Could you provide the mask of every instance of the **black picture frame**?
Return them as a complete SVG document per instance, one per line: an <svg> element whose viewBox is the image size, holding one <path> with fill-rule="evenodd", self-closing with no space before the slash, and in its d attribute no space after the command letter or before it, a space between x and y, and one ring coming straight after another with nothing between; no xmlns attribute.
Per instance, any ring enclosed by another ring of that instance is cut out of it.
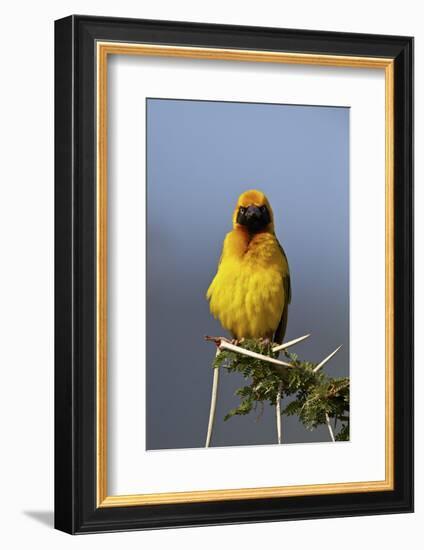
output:
<svg viewBox="0 0 424 550"><path fill-rule="evenodd" d="M55 527L71 534L141 529L254 522L409 512L413 511L413 39L409 37L202 24L73 15L55 22ZM394 135L394 197L395 211L394 224L395 246L394 285L395 331L394 354L395 486L393 491L385 491L258 499L99 508L96 503L96 194L95 180L96 164L95 43L99 40L194 46L392 58L395 64Z"/></svg>

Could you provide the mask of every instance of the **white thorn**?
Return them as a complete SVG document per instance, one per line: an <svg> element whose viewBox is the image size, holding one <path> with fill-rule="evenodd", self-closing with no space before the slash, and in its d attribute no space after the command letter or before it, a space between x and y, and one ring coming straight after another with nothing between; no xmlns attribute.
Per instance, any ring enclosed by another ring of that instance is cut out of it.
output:
<svg viewBox="0 0 424 550"><path fill-rule="evenodd" d="M325 414L327 427L329 431L332 442L336 442L333 430L331 425L330 420L328 413Z"/></svg>
<svg viewBox="0 0 424 550"><path fill-rule="evenodd" d="M339 347L324 359L313 369L313 372L316 372L322 368L341 348L342 346L341 344Z"/></svg>
<svg viewBox="0 0 424 550"><path fill-rule="evenodd" d="M281 402L282 388L282 384L280 381L279 389L277 394L276 405L276 414L277 436L277 440L278 444L282 444L281 425Z"/></svg>
<svg viewBox="0 0 424 550"><path fill-rule="evenodd" d="M287 348L295 344L304 340L310 336L310 334L307 334L303 336L285 343L283 343L272 348L272 352L277 352Z"/></svg>
<svg viewBox="0 0 424 550"><path fill-rule="evenodd" d="M289 363L288 363L275 359L271 357L254 352L240 347L225 341L221 340L219 347L220 350L225 349L245 355L251 357L272 363L278 365L286 367L294 367Z"/></svg>
<svg viewBox="0 0 424 550"><path fill-rule="evenodd" d="M220 368L215 366L213 374L213 381L211 399L209 419L208 426L206 442L205 447L209 447L211 439L215 416L217 398L219 379L219 374ZM221 350L217 349L216 356L218 356Z"/></svg>

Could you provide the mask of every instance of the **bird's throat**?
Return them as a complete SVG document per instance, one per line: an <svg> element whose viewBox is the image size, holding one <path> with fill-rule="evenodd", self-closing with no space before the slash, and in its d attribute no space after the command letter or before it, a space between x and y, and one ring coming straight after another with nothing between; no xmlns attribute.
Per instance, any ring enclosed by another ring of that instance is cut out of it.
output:
<svg viewBox="0 0 424 550"><path fill-rule="evenodd" d="M254 233L250 232L244 227L239 227L232 232L235 233L235 237L234 242L235 248L240 256L242 256L251 250L255 245L260 243L269 232L267 231L262 231Z"/></svg>

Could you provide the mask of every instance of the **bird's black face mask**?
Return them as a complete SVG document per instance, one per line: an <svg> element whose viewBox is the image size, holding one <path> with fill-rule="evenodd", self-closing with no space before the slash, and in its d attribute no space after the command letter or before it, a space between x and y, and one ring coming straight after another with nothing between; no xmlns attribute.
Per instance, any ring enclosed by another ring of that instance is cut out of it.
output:
<svg viewBox="0 0 424 550"><path fill-rule="evenodd" d="M271 220L269 212L267 206L265 205L258 207L254 205L250 205L246 208L244 207L240 207L237 216L237 223L243 226L245 226L250 233L256 233L264 230Z"/></svg>

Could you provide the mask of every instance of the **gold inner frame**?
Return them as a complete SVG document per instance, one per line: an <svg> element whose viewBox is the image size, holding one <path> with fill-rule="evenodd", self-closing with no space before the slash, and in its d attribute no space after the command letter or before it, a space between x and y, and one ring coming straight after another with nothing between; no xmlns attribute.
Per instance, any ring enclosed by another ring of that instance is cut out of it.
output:
<svg viewBox="0 0 424 550"><path fill-rule="evenodd" d="M108 507L264 498L380 491L394 490L394 193L394 60L390 58L380 58L291 53L228 49L206 48L98 41L96 46L97 64L97 244L97 427L97 507ZM258 62L381 69L385 70L385 133L386 139L385 180L385 356L385 480L373 481L232 489L108 496L107 489L107 63L109 55L132 55L225 60L245 62Z"/></svg>

